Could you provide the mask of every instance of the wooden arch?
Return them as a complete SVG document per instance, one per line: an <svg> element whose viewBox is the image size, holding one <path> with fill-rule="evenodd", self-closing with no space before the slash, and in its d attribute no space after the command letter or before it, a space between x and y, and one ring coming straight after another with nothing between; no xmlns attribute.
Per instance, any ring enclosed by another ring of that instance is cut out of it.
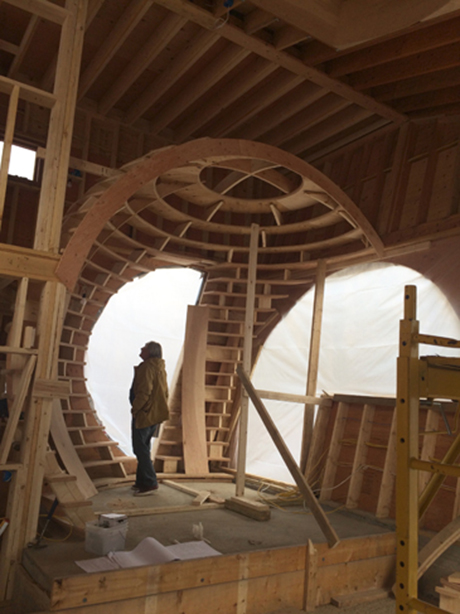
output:
<svg viewBox="0 0 460 614"><path fill-rule="evenodd" d="M115 468L122 478L130 462L112 444L98 421L85 384L84 359L92 327L112 295L122 286L136 276L163 266L191 266L206 274L199 304L208 307L209 319L206 335L206 426L209 461L225 462L237 419L240 393L235 371L242 358L243 330L251 224L258 224L260 228L254 325L254 355L280 319L315 282L317 260L327 260L330 270L340 268L353 258L379 256L383 250L382 242L363 214L344 192L318 170L292 155L271 146L243 140L215 140L207 138L154 151L94 186L82 202L69 211L63 225L64 251L56 273L71 294L61 342L60 375L71 380L71 395L61 403L64 417L84 466L95 480ZM158 455L164 473L181 470L182 445L179 418L167 427L167 435ZM180 413L180 399L175 398L173 412Z"/></svg>

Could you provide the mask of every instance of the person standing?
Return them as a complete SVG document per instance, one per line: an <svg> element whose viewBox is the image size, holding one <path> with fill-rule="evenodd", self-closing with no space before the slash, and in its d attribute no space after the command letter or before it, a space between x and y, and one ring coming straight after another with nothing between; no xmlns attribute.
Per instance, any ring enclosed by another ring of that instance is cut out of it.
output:
<svg viewBox="0 0 460 614"><path fill-rule="evenodd" d="M134 368L135 372L133 381L130 391L130 398L132 418L132 447L138 462L136 474L136 481L133 487L135 497L153 494L158 488L158 479L151 458L150 447L151 439L159 433L160 424L169 418L167 377L165 366L165 362L162 357L162 348L159 343L152 341L145 344L140 353L143 362Z"/></svg>

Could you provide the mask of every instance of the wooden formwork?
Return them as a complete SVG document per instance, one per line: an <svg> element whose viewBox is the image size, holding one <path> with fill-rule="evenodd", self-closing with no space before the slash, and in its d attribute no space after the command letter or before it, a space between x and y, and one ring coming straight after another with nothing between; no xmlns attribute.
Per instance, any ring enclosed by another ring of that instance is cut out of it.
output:
<svg viewBox="0 0 460 614"><path fill-rule="evenodd" d="M169 563L164 565L142 567L98 573L83 574L54 579L47 601L48 612L91 614L108 614L116 610L117 614L151 611L160 614L176 611L185 611L189 614L200 614L205 610L210 613L229 614L236 611L241 614L260 614L288 606L311 611L318 606L347 595L353 595L359 599L359 594L370 590L389 589L393 581L395 560L395 536L392 532L368 537L345 539L332 550L326 543L305 545Z"/></svg>

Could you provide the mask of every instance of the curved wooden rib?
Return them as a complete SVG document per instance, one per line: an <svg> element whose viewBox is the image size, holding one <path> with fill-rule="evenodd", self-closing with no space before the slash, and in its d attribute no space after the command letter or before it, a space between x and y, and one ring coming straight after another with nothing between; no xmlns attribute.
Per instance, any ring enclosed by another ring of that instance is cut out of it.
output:
<svg viewBox="0 0 460 614"><path fill-rule="evenodd" d="M360 228L366 240L379 255L383 251L383 245L377 234L363 214L341 189L318 171L303 161L274 147L248 141L224 139L222 140L200 139L188 143L150 154L113 182L109 182L109 186L97 199L88 210L66 247L57 270L57 275L70 290L74 287L84 261L106 222L111 219L135 193L146 187L149 183L178 168L185 172L188 165L188 181L197 174L197 168L215 165L230 158L249 158L266 161L287 169L302 178L302 190L305 198L309 191L325 195L338 205L336 211L354 226ZM224 201L228 200L230 209L246 207L251 210L269 210L269 202L256 202L253 198L241 202L236 199L229 199L225 193L221 197ZM296 200L290 194L278 199L286 210L299 207L300 192L295 190Z"/></svg>

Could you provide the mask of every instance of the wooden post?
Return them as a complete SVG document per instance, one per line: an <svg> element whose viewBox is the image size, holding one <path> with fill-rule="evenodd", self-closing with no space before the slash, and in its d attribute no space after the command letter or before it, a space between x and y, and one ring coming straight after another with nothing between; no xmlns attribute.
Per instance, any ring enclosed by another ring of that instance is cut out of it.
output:
<svg viewBox="0 0 460 614"><path fill-rule="evenodd" d="M66 0L65 8L69 11L62 27L54 88L54 93L58 101L52 108L47 142L42 185L39 201L34 248L40 250L58 252L67 182L70 152L83 42L88 0Z"/></svg>
<svg viewBox="0 0 460 614"><path fill-rule="evenodd" d="M311 333L308 370L306 396L315 396L316 392L319 364L320 344L326 272L326 261L320 259L317 264L317 269ZM305 473L312 437L314 418L315 405L311 404L305 404L300 467Z"/></svg>
<svg viewBox="0 0 460 614"><path fill-rule="evenodd" d="M307 612L313 612L316 608L317 578L318 557L318 553L314 546L310 538L307 543L306 554L305 579L304 600L304 610Z"/></svg>
<svg viewBox="0 0 460 614"><path fill-rule="evenodd" d="M256 285L259 227L257 224L252 224L251 230L246 303L245 321L244 330L243 368L247 373L251 373L252 363L252 342L254 322L255 294ZM243 389L241 397L241 408L239 424L239 432L237 462L236 487L235 496L244 496L247 439L249 398L247 392Z"/></svg>
<svg viewBox="0 0 460 614"><path fill-rule="evenodd" d="M396 523L397 545L396 581L395 592L397 609L411 614L415 614L418 610L408 604L417 599L418 535L418 510L419 506L418 495L418 472L410 467L411 458L417 458L419 453L419 431L418 426L419 396L418 381L419 377L418 360L418 345L413 340L414 334L418 333L419 324L416 318L416 286L407 286L405 290L404 317L400 324L400 345L397 372L397 461L396 484Z"/></svg>
<svg viewBox="0 0 460 614"><path fill-rule="evenodd" d="M19 97L19 85L14 85L10 97L8 109L7 120L5 129L3 150L0 167L0 229L2 224L5 198L6 194L9 167L13 142L14 133Z"/></svg>

